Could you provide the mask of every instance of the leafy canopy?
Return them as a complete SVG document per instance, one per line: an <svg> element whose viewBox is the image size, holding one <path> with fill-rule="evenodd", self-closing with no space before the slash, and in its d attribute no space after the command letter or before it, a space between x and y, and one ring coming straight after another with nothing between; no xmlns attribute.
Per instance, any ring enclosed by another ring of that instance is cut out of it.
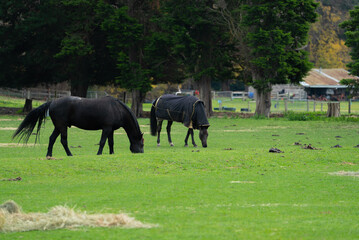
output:
<svg viewBox="0 0 359 240"><path fill-rule="evenodd" d="M340 26L345 29L345 33L346 39L345 45L351 48L350 56L352 61L347 64L349 71L352 75L359 76L359 6L357 6L349 12L350 16L349 20L343 22ZM351 98L359 92L359 79L342 79L341 84L348 86L350 93Z"/></svg>
<svg viewBox="0 0 359 240"><path fill-rule="evenodd" d="M251 1L251 4L246 3L242 5L243 17L242 27L245 28L246 35L245 39L250 51L250 68L254 76L253 85L257 90L261 90L268 89L269 84L294 83L298 83L302 78L311 68L311 63L308 61L307 52L301 49L306 43L310 24L316 20L316 16L315 9L317 5L313 0L290 0L272 1L259 0L255 1Z"/></svg>

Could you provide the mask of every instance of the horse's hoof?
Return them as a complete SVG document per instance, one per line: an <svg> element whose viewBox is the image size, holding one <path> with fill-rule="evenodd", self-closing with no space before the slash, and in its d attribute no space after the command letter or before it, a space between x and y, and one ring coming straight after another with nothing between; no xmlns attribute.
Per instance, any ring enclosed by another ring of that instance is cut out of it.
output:
<svg viewBox="0 0 359 240"><path fill-rule="evenodd" d="M175 145L172 143L170 143L170 146L173 147Z"/></svg>
<svg viewBox="0 0 359 240"><path fill-rule="evenodd" d="M193 145L194 148L197 148L197 145Z"/></svg>
<svg viewBox="0 0 359 240"><path fill-rule="evenodd" d="M188 147L188 144L185 144L184 147Z"/></svg>
<svg viewBox="0 0 359 240"><path fill-rule="evenodd" d="M157 144L157 147L160 147L160 144Z"/></svg>

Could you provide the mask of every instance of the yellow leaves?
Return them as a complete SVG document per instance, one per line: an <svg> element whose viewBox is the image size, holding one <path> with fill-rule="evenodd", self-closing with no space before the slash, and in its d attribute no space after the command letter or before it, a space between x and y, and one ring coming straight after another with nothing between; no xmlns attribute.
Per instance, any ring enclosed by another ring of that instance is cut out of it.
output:
<svg viewBox="0 0 359 240"><path fill-rule="evenodd" d="M320 15L317 22L312 25L309 33L309 37L310 61L314 62L315 67L332 68L345 68L346 64L350 61L349 50L345 45L344 39L339 39L339 33L340 29L339 24L343 21L349 17L347 12L339 12L341 11L330 6L324 6L320 3L318 8L318 12Z"/></svg>

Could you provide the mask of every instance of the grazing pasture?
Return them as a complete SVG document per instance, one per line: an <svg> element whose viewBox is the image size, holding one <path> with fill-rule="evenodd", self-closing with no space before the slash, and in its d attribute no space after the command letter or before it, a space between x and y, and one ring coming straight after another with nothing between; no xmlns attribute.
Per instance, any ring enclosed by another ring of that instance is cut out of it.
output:
<svg viewBox="0 0 359 240"><path fill-rule="evenodd" d="M125 213L144 223L157 224L157 227L136 229L88 227L75 230L62 229L58 230L9 233L0 233L0 240L25 239L309 239L353 239L359 237L359 176L359 148L353 147L359 144L359 123L348 121L289 121L285 119L209 119L210 124L207 148L183 147L186 130L180 123L174 123L172 127L172 139L175 147L165 144L157 148L156 138L150 135L149 119L138 119L145 138L144 154L132 154L129 150L129 141L123 129L115 131L115 154L109 155L107 145L101 157L96 155L101 131L86 131L73 127L68 130L68 144L74 156L67 157L58 139L54 146L52 159L47 160L45 155L49 136L53 130L51 120L47 121L40 137L40 144L33 145L35 136L31 136L28 146L14 144L10 137L23 118L19 116L0 116L0 204L10 199L19 204L25 212L45 212L57 205L66 205L86 213ZM282 153L269 153L271 148L281 149ZM194 135L198 140L198 130Z"/></svg>

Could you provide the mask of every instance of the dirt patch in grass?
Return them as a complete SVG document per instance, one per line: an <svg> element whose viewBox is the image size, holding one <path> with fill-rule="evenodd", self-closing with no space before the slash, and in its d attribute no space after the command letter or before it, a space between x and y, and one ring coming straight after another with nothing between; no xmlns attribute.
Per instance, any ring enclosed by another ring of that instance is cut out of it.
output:
<svg viewBox="0 0 359 240"><path fill-rule="evenodd" d="M15 130L18 128L10 127L0 127L0 131L5 130L3 131L8 130Z"/></svg>
<svg viewBox="0 0 359 240"><path fill-rule="evenodd" d="M27 144L29 145L25 144L11 143L0 143L0 148L3 147L32 147L42 145L46 145L44 144L35 144L37 145L31 144Z"/></svg>
<svg viewBox="0 0 359 240"><path fill-rule="evenodd" d="M320 150L320 148L317 148L313 146L310 144L306 145L308 144L304 144L303 148L302 146L303 149L316 150Z"/></svg>
<svg viewBox="0 0 359 240"><path fill-rule="evenodd" d="M252 184L257 182L251 181L231 181L230 183L245 184Z"/></svg>
<svg viewBox="0 0 359 240"><path fill-rule="evenodd" d="M269 152L274 153L284 153L284 152L277 148L271 148L270 147Z"/></svg>
<svg viewBox="0 0 359 240"><path fill-rule="evenodd" d="M342 162L341 165L352 165L352 166L357 164L350 162Z"/></svg>
<svg viewBox="0 0 359 240"><path fill-rule="evenodd" d="M346 171L339 171L337 172L328 173L331 175L342 176L350 176L359 177L359 170L358 172Z"/></svg>
<svg viewBox="0 0 359 240"><path fill-rule="evenodd" d="M145 224L123 213L117 214L108 213L100 214L89 214L84 212L80 212L66 206L56 206L52 208L46 213L24 213L21 209L14 201L10 200L1 205L0 206L0 232L20 232L38 230L44 231L45 230L51 230L65 228L70 229L80 227L112 227L135 228L149 228L154 227L157 225L149 224Z"/></svg>
<svg viewBox="0 0 359 240"><path fill-rule="evenodd" d="M17 177L15 178L1 179L0 181L20 181L23 179L21 177ZM1 208L1 204L0 206Z"/></svg>

